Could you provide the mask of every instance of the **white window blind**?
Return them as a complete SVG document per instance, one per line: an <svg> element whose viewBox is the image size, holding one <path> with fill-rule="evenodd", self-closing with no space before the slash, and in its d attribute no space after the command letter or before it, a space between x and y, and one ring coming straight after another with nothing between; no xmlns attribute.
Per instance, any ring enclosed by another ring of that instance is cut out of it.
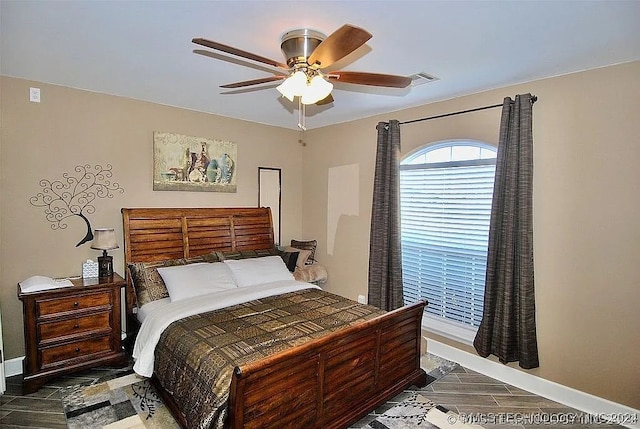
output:
<svg viewBox="0 0 640 429"><path fill-rule="evenodd" d="M471 327L477 328L482 318L488 236L496 158L465 161L401 165L400 179L401 195L401 223L404 294L405 302L414 302L420 298L428 299L427 314Z"/></svg>

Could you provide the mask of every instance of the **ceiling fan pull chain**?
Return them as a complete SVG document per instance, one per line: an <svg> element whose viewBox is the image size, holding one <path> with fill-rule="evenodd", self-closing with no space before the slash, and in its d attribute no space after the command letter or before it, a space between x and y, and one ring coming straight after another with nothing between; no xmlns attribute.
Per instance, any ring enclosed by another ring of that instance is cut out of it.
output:
<svg viewBox="0 0 640 429"><path fill-rule="evenodd" d="M298 126L301 130L306 131L306 105L302 103L301 98L302 97L298 97L299 111L299 115Z"/></svg>

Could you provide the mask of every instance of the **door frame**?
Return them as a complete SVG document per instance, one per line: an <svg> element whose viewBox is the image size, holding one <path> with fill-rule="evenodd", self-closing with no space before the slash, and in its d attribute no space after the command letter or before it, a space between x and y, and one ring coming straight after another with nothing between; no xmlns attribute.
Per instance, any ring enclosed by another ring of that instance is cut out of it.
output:
<svg viewBox="0 0 640 429"><path fill-rule="evenodd" d="M4 352L2 334L2 325L1 308L0 310L0 394L4 394L6 390L5 370L5 366L4 361L5 363Z"/></svg>

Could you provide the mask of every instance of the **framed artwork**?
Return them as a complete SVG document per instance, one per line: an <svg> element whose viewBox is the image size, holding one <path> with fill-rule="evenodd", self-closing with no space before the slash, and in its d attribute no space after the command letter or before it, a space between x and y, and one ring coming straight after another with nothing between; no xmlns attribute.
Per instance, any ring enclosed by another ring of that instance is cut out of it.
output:
<svg viewBox="0 0 640 429"><path fill-rule="evenodd" d="M237 148L234 142L162 132L154 132L154 152L153 191L189 191L222 192L233 193L237 191Z"/></svg>
<svg viewBox="0 0 640 429"><path fill-rule="evenodd" d="M274 232L274 238L277 245L281 245L281 169L277 168L258 167L258 207L270 207L272 213Z"/></svg>

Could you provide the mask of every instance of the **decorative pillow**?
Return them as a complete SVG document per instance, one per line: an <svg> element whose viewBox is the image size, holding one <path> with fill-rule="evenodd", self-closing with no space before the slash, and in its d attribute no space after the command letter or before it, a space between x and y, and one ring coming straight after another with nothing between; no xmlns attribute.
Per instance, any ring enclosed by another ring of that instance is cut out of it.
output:
<svg viewBox="0 0 640 429"><path fill-rule="evenodd" d="M184 258L161 261L132 263L128 264L129 271L136 296L137 306L140 307L150 302L169 297L169 294L162 278L157 271L158 267L174 266L202 262L217 262L221 259L213 252L207 254L190 258Z"/></svg>
<svg viewBox="0 0 640 429"><path fill-rule="evenodd" d="M308 261L311 254L311 251L302 249L300 249L288 246L288 247L283 248L284 252L297 252L299 253L296 264L297 267L304 268L305 264L306 266Z"/></svg>
<svg viewBox="0 0 640 429"><path fill-rule="evenodd" d="M279 254L277 248L274 247L269 249L253 250L247 250L227 251L221 252L219 251L215 252L220 261L229 260L235 260L253 258L269 256L276 256Z"/></svg>
<svg viewBox="0 0 640 429"><path fill-rule="evenodd" d="M317 240L312 240L302 241L291 239L290 246L298 249L307 250L311 252L305 264L308 265L312 264L315 260L315 253L317 246Z"/></svg>
<svg viewBox="0 0 640 429"><path fill-rule="evenodd" d="M294 280L293 276L286 266L283 260L280 256L268 256L264 257L236 260L227 260L223 261L231 269L233 277L238 287L254 286L260 284L283 280Z"/></svg>
<svg viewBox="0 0 640 429"><path fill-rule="evenodd" d="M326 283L328 276L328 274L326 269L323 265L315 263L317 264L308 265L303 268L298 267L293 274L295 279L299 281L311 283L318 285Z"/></svg>
<svg viewBox="0 0 640 429"><path fill-rule="evenodd" d="M220 258L219 257L215 251L213 252L212 252L197 256L189 258L184 258L180 260L184 262L184 264L190 264L196 262L208 262L210 263L221 262Z"/></svg>
<svg viewBox="0 0 640 429"><path fill-rule="evenodd" d="M291 252L287 251L281 251L280 250L279 255L285 263L287 267L290 272L294 272L296 268L299 255L300 252L296 251Z"/></svg>
<svg viewBox="0 0 640 429"><path fill-rule="evenodd" d="M136 296L137 306L140 307L150 302L169 297L166 287L156 268L160 266L165 266L166 261L160 261L158 262L146 262L132 263L128 264L129 271Z"/></svg>
<svg viewBox="0 0 640 429"><path fill-rule="evenodd" d="M192 297L234 288L237 287L233 279L231 271L226 264L219 262L213 263L197 263L167 267L158 267L157 271L162 278L167 289L172 302L178 301Z"/></svg>

